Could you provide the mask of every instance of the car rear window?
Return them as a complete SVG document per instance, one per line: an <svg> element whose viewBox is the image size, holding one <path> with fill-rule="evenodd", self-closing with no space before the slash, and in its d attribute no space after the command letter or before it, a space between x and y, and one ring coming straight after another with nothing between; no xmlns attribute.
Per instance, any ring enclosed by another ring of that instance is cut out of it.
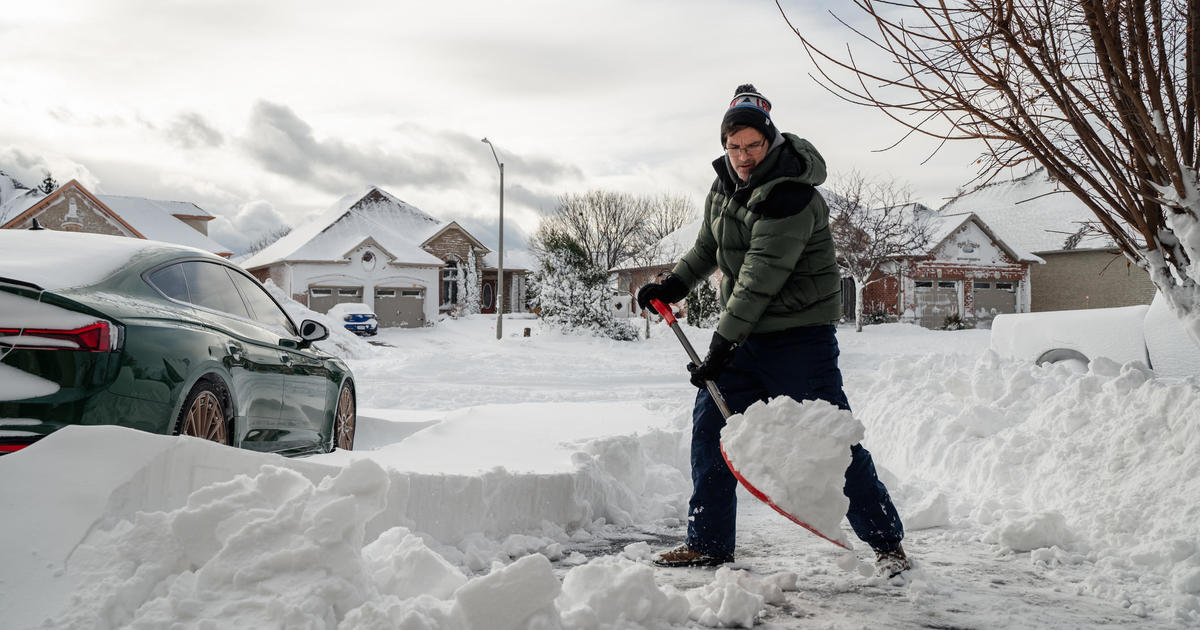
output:
<svg viewBox="0 0 1200 630"><path fill-rule="evenodd" d="M182 268L179 264L175 264L158 270L150 274L148 279L152 285L169 297L180 301L189 302L190 300Z"/></svg>

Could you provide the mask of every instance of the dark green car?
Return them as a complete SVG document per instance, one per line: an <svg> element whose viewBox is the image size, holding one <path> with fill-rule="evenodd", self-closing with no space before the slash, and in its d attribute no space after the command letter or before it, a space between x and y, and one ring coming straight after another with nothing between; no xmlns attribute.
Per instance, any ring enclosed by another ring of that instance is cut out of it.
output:
<svg viewBox="0 0 1200 630"><path fill-rule="evenodd" d="M0 453L15 451L68 424L118 425L166 435L190 435L248 449L294 455L353 448L356 401L352 373L342 361L312 346L329 335L327 328L313 319L297 325L260 283L242 269L217 256L196 249L133 238L42 230L0 230Z"/></svg>

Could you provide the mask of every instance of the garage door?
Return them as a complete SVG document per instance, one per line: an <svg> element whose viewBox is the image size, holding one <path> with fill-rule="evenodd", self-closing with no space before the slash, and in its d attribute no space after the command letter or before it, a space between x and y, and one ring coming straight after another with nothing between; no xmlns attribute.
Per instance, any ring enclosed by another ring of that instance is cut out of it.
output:
<svg viewBox="0 0 1200 630"><path fill-rule="evenodd" d="M981 320L993 318L997 314L1016 313L1016 300L1015 283L1002 281L974 281L974 302L976 318Z"/></svg>
<svg viewBox="0 0 1200 630"><path fill-rule="evenodd" d="M341 303L361 303L363 294L362 287L329 286L315 285L309 287L309 309L325 314L335 305Z"/></svg>
<svg viewBox="0 0 1200 630"><path fill-rule="evenodd" d="M960 313L958 297L958 282L942 280L916 280L915 285L915 300L918 323L922 326L928 328L939 328L943 326L947 316L956 313Z"/></svg>
<svg viewBox="0 0 1200 630"><path fill-rule="evenodd" d="M375 300L374 307L380 327L419 327L424 326L426 322L424 314L425 292L423 288L417 287L378 287L375 292Z"/></svg>

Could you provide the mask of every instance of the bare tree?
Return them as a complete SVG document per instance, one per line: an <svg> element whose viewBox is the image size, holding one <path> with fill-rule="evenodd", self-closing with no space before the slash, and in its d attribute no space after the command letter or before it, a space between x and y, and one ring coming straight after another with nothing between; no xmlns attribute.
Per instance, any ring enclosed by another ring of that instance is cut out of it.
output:
<svg viewBox="0 0 1200 630"><path fill-rule="evenodd" d="M986 146L976 181L987 183L1005 168L1037 163L1087 206L1130 261L1144 269L1200 343L1200 186L1197 171L1200 154L1197 113L1200 102L1200 0L851 0L872 26L870 31L852 29L885 60L876 67L863 67L850 50L840 59L820 49L793 26L819 73L818 82L847 101L879 109L913 133L941 140L976 140Z"/></svg>
<svg viewBox="0 0 1200 630"><path fill-rule="evenodd" d="M556 234L567 236L583 248L593 262L607 271L626 259L644 257L646 251L668 234L685 224L695 215L689 198L667 194L653 196L597 190L581 194L565 194L559 197L556 208L541 221L534 239L535 247L537 243L550 242L549 235Z"/></svg>
<svg viewBox="0 0 1200 630"><path fill-rule="evenodd" d="M570 193L559 196L555 210L548 217L544 218L539 228L567 235L580 245L591 258L593 263L607 269L613 267L616 262L633 254L640 243L639 233L649 213L649 205L645 199L626 193L598 190L594 190L581 194Z"/></svg>
<svg viewBox="0 0 1200 630"><path fill-rule="evenodd" d="M830 186L829 199L831 232L838 255L838 262L844 274L852 278L855 284L855 311L856 331L862 332L864 306L863 297L866 287L886 278L883 268L886 264L903 258L925 254L931 239L931 209L910 202L909 191L892 181L869 179L860 173L852 172Z"/></svg>
<svg viewBox="0 0 1200 630"><path fill-rule="evenodd" d="M683 227L698 217L698 213L690 197L681 194L663 193L647 199L650 208L649 213L640 232L641 243L632 257L635 264L644 265L659 264L668 260L673 261L683 254L692 243L685 243L679 252L662 243L667 236Z"/></svg>

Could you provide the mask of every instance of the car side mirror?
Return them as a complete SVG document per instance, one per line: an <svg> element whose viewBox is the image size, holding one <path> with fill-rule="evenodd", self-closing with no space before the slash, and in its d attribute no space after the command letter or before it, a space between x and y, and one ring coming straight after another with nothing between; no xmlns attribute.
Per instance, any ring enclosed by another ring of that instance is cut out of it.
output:
<svg viewBox="0 0 1200 630"><path fill-rule="evenodd" d="M306 347L310 346L315 342L325 339L329 336L329 330L322 324L314 320L306 319L300 325L300 334L302 341L302 346Z"/></svg>

